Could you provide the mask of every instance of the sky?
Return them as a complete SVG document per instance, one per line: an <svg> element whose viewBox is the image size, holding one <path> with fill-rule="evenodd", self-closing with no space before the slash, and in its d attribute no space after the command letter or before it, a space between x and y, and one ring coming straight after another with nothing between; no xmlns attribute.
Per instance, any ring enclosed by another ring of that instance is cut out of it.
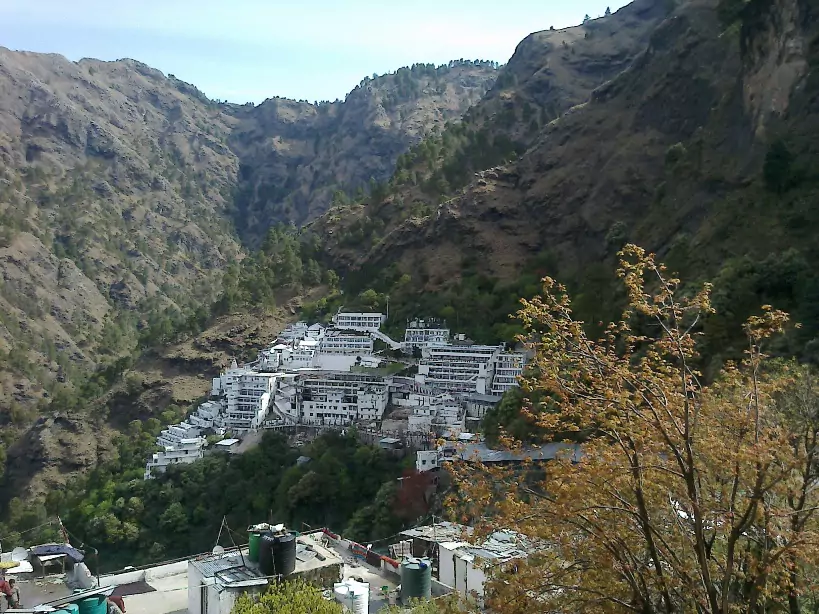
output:
<svg viewBox="0 0 819 614"><path fill-rule="evenodd" d="M305 0L285 2L269 0L0 0L0 45L12 49L61 54L74 61L87 57L108 60L132 58L193 84L211 98L238 103L257 102L275 96L313 101L341 99L367 75L383 74L417 62L441 64L458 58L491 60L506 63L523 37L534 31L580 24L585 14L595 17L602 15L608 5L613 12L626 3L622 0L528 0L415 0L376 2L372 0Z"/></svg>

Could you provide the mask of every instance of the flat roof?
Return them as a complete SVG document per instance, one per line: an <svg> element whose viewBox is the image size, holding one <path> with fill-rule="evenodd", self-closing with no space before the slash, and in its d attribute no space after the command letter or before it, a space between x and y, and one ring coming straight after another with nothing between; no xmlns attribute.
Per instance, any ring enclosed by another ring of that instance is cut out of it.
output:
<svg viewBox="0 0 819 614"><path fill-rule="evenodd" d="M239 442L240 440L235 438L232 438L228 439L224 439L216 443L215 445L220 446L230 446L235 444Z"/></svg>
<svg viewBox="0 0 819 614"><path fill-rule="evenodd" d="M468 536L473 533L473 529L461 524L446 521L438 523L417 527L403 531L399 535L436 543L455 542L459 542L464 535Z"/></svg>
<svg viewBox="0 0 819 614"><path fill-rule="evenodd" d="M461 446L453 443L448 447L455 447L456 453L452 458L463 460L477 460L484 463L518 461L530 460L534 461L543 460L553 460L561 454L569 454L573 462L578 462L582 454L582 448L580 444L571 444L559 442L548 443L538 447L528 447L517 450L499 450L490 448L484 442L479 443L472 443Z"/></svg>
<svg viewBox="0 0 819 614"><path fill-rule="evenodd" d="M500 530L494 532L484 541L476 545L463 542L455 542L439 543L442 548L464 554L468 560L481 559L494 564L516 559L524 558L539 548L536 544L521 534L512 531Z"/></svg>
<svg viewBox="0 0 819 614"><path fill-rule="evenodd" d="M384 443L389 444L400 443L401 440L397 438L387 437L380 439L379 443Z"/></svg>
<svg viewBox="0 0 819 614"><path fill-rule="evenodd" d="M247 548L243 548L239 551L231 551L220 555L206 554L189 560L190 564L196 568L204 577L216 577L225 584L244 585L249 582L254 583L264 579L256 564L249 561ZM343 558L334 550L324 546L321 539L324 533L318 532L299 535L296 539L296 564L294 573L300 573L333 565L343 565Z"/></svg>

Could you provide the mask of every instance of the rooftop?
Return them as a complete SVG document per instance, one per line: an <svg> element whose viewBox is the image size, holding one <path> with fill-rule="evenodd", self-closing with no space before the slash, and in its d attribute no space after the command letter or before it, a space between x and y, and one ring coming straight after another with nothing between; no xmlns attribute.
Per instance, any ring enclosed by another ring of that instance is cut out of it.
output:
<svg viewBox="0 0 819 614"><path fill-rule="evenodd" d="M215 577L225 585L246 585L250 583L266 582L255 564L249 561L247 548L219 554L204 554L190 560L191 564L205 577ZM323 533L318 532L299 535L296 540L296 564L294 573L301 573L333 565L343 565L343 559L336 551L324 545L322 541Z"/></svg>
<svg viewBox="0 0 819 614"><path fill-rule="evenodd" d="M478 559L494 564L505 562L509 560L524 558L536 549L536 545L523 535L510 531L495 531L487 539L478 545L474 545L463 542L448 542L440 543L440 547L450 550L457 550L471 560Z"/></svg>
<svg viewBox="0 0 819 614"><path fill-rule="evenodd" d="M224 439L216 443L215 445L228 447L235 444L239 442L240 440L235 438L231 438L229 439Z"/></svg>
<svg viewBox="0 0 819 614"><path fill-rule="evenodd" d="M552 460L563 454L569 454L573 462L578 462L582 453L580 445L558 442L548 443L538 447L529 447L518 450L497 450L488 447L484 442L467 444L460 447L450 443L450 449L454 448L455 454L449 458L457 458L463 460L477 460L484 463L519 461L529 460L533 461Z"/></svg>
<svg viewBox="0 0 819 614"><path fill-rule="evenodd" d="M461 540L464 536L472 535L473 529L464 525L445 521L429 525L417 527L403 531L399 534L404 536L436 543L457 542Z"/></svg>

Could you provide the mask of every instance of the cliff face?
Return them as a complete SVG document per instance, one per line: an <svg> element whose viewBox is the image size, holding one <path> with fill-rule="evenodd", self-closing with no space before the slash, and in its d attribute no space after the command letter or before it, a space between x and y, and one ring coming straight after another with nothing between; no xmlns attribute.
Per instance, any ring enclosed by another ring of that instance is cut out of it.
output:
<svg viewBox="0 0 819 614"><path fill-rule="evenodd" d="M366 203L345 215L329 215L314 225L317 232L332 232L328 259L359 285L382 283L376 272L395 269L412 276L412 291L404 290L407 301L423 303L419 298L434 293L450 294L467 272L487 277L484 287L514 280L536 260L550 264L538 270L568 282L586 296L589 317L604 317L603 307L613 305L612 295L601 289L612 283L599 272L613 270L616 251L627 240L656 252L688 279L720 278L733 319L741 320L746 306L771 301L790 309L806 323L800 346L809 358L818 321L810 306L819 284L810 264L818 257L815 239L819 215L810 204L816 197L817 125L817 5L815 1L770 0L741 4L743 10L726 21L726 4L710 0L682 2L661 22L652 24L643 49L622 72L594 89L587 101L570 108L544 126L517 160L476 173L465 188L413 216L399 213L413 190L402 187L382 202ZM355 250L342 238L363 219L374 219L383 214L385 233L371 236L371 249ZM482 102L469 116L480 113Z"/></svg>
<svg viewBox="0 0 819 614"><path fill-rule="evenodd" d="M269 100L253 109L237 108L229 110L239 122L230 139L230 145L240 158L240 193L236 202L234 215L240 234L252 243L261 238L258 228L282 221L302 224L327 210L336 191L352 191L389 178L399 155L428 135L430 131L458 118L487 91L494 81L496 71L490 64L469 62L437 67L422 65L401 69L394 74L365 80L342 101L318 106L282 99Z"/></svg>

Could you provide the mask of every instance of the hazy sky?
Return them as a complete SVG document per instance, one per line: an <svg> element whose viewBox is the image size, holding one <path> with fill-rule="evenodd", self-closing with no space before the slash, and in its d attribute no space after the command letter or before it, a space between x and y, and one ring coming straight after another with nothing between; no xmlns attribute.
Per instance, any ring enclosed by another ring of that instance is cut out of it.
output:
<svg viewBox="0 0 819 614"><path fill-rule="evenodd" d="M269 0L0 0L0 45L13 49L60 53L72 60L91 57L107 60L131 57L195 85L210 97L239 103L258 102L275 95L299 99L316 100L343 98L365 75L382 74L416 62L442 63L460 58L507 61L520 41L530 32L579 24L587 13L594 17L627 4L624 0L514 0L413 0L377 2L370 0L280 2Z"/></svg>

